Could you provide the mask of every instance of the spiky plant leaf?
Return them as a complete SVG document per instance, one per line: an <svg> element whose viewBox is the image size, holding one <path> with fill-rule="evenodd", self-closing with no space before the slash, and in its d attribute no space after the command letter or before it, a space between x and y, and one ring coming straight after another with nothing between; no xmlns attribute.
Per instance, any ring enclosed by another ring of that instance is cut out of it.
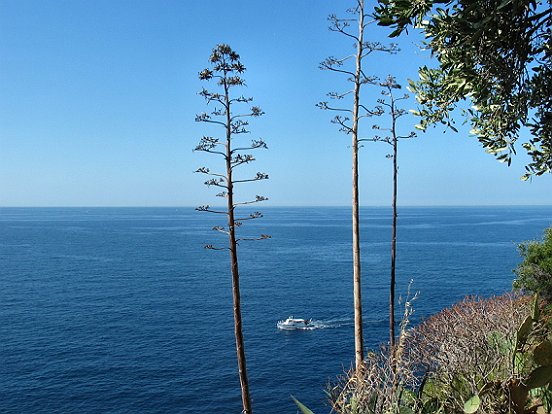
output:
<svg viewBox="0 0 552 414"><path fill-rule="evenodd" d="M314 414L314 412L312 411L303 404L292 395L291 397L303 414Z"/></svg>
<svg viewBox="0 0 552 414"><path fill-rule="evenodd" d="M476 394L466 401L464 405L464 413L467 414L473 414L477 412L480 406L481 401L480 400L479 396Z"/></svg>

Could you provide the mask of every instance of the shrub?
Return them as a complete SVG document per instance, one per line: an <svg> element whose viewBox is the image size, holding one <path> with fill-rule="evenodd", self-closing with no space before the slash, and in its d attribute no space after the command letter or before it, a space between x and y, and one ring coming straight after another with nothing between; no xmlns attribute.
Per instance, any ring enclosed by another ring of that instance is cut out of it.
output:
<svg viewBox="0 0 552 414"><path fill-rule="evenodd" d="M353 371L339 385L329 390L334 412L341 414L502 413L529 414L550 412L552 392L550 386L552 379L552 347L548 317L541 316L538 303L527 296L508 294L488 299L469 298L431 317L414 329L407 329L404 320L398 347L394 349L382 348L379 352L370 354L360 375Z"/></svg>
<svg viewBox="0 0 552 414"><path fill-rule="evenodd" d="M552 302L552 227L545 230L544 238L542 242L534 241L526 242L519 245L519 251L524 260L517 268L514 272L517 274L517 278L514 282L514 288L526 292L539 293L542 298L548 302Z"/></svg>
<svg viewBox="0 0 552 414"><path fill-rule="evenodd" d="M412 302L416 297L406 301L404 313L400 328L397 344L394 349L384 345L376 352L369 352L360 370L352 370L342 378L339 384L330 388L329 393L330 399L333 409L336 413L359 414L385 414L397 412L403 407L410 406L416 402L411 390L419 388L419 378L414 371L415 366L409 358L406 348L409 336L408 327L410 317L413 313Z"/></svg>
<svg viewBox="0 0 552 414"><path fill-rule="evenodd" d="M408 349L411 355L411 359L424 379L424 385L418 393L425 404L431 404L447 413L462 413L466 402L474 395L478 395L485 384L503 383L512 375L512 364L518 328L530 312L530 298L508 294L488 299L467 298L455 305L431 317L413 331ZM485 395L480 401L481 413L509 412L509 402L502 391L498 389Z"/></svg>

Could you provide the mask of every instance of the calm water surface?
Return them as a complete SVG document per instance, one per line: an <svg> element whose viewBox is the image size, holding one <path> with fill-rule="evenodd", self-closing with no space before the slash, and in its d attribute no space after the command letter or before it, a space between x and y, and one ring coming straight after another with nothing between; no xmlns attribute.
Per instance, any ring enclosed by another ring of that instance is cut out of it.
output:
<svg viewBox="0 0 552 414"><path fill-rule="evenodd" d="M0 216L0 413L240 413L241 407L234 349L231 284L226 253L203 250L203 243L225 243L211 228L217 218L185 208L2 209ZM243 230L252 234L269 233L273 239L241 245L242 301L250 383L255 411L260 414L296 413L290 394L295 395L318 413L328 413L322 390L327 382L348 368L353 360L350 233L349 208L267 208L263 219L248 223ZM419 295L415 305L418 320L470 294L492 295L510 290L514 268L520 260L515 245L521 241L540 238L545 227L552 225L552 207L520 207L448 208L401 208L399 222L398 265L398 289L403 294L410 279ZM362 255L366 346L373 347L386 339L386 309L390 223L388 208L366 208L362 210ZM326 328L303 332L279 332L274 324L289 315L316 319Z"/></svg>

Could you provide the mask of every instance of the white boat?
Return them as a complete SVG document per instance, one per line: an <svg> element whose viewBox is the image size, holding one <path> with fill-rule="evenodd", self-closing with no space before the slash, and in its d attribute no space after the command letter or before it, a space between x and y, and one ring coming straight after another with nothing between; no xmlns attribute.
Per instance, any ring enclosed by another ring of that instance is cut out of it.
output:
<svg viewBox="0 0 552 414"><path fill-rule="evenodd" d="M291 330L312 329L313 327L312 319L297 319L290 316L285 320L281 320L277 322L277 328L283 330Z"/></svg>

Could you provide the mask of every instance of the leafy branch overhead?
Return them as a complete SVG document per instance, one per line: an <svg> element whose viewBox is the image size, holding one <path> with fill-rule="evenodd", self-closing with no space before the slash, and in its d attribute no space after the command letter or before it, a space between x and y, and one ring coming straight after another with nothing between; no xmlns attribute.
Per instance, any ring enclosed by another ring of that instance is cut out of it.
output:
<svg viewBox="0 0 552 414"><path fill-rule="evenodd" d="M467 0L437 0L403 1L380 0L374 14L379 24L393 28L392 37L399 36L410 28L420 29L425 35L426 46L437 59L438 68L423 67L419 68L419 80L411 83L410 88L416 95L421 108L416 112L421 118L419 129L425 130L428 126L440 123L454 130L454 109L461 108L464 119L472 125L471 133L477 137L487 152L495 155L499 161L509 164L516 151L516 142L524 133L522 128L527 128L531 138L521 144L530 157L523 179L552 172L552 2L548 0L505 0L499 1Z"/></svg>

